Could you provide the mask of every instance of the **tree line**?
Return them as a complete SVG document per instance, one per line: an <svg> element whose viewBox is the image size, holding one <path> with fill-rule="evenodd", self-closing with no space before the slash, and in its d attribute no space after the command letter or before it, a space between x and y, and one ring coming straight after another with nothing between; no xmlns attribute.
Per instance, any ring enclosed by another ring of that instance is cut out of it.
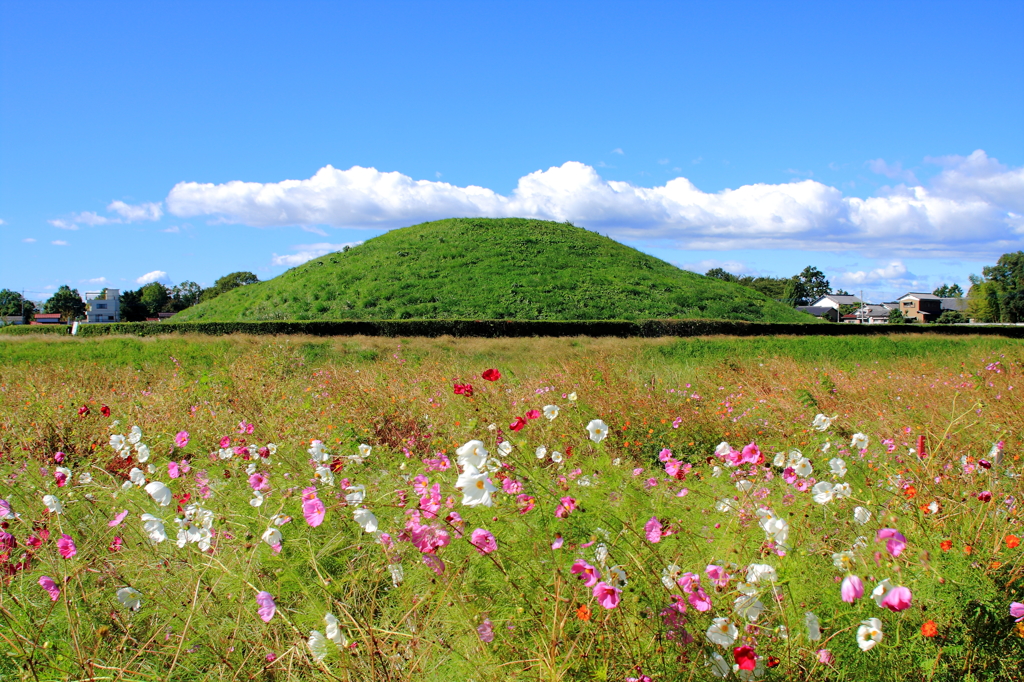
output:
<svg viewBox="0 0 1024 682"><path fill-rule="evenodd" d="M167 286L159 282L152 282L134 290L127 290L120 293L120 320L128 322L135 322L157 317L161 313L175 313L218 296L238 287L260 282L255 273L241 271L228 274L218 279L212 287L204 288L192 281L186 281L174 286ZM40 305L23 297L20 293L7 289L0 290L0 316L24 316L26 322L30 321L36 313L59 314L64 322L85 319L88 304L83 300L79 291L63 284L50 298Z"/></svg>
<svg viewBox="0 0 1024 682"><path fill-rule="evenodd" d="M981 276L970 274L971 287L968 292L968 317L984 322L1000 322L1011 323L1024 322L1024 251L1003 254L995 265L983 267Z"/></svg>
<svg viewBox="0 0 1024 682"><path fill-rule="evenodd" d="M845 290L832 291L830 283L822 271L812 266L807 266L798 274L788 277L765 277L737 276L719 267L706 271L705 276L742 285L755 290L774 300L793 306L805 306L822 297L830 294L849 295Z"/></svg>

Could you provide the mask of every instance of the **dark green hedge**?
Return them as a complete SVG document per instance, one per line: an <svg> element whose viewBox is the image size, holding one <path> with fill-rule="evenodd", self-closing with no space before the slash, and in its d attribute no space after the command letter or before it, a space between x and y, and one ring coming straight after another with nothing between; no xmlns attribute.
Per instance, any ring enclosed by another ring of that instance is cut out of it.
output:
<svg viewBox="0 0 1024 682"><path fill-rule="evenodd" d="M705 336L710 335L746 336L782 335L817 336L928 334L955 335L995 335L1024 339L1024 327L1006 326L798 324L774 324L708 320L591 321L508 321L435 320L354 321L333 321L201 322L158 322L92 324L79 326L78 337L114 335L148 336L177 333L220 335L237 333L259 335L286 334L302 334L318 336L335 336L436 337L440 336L497 338L501 337L566 336L619 337ZM69 333L68 327L13 326L0 329L0 333L26 334L33 333Z"/></svg>
<svg viewBox="0 0 1024 682"><path fill-rule="evenodd" d="M70 334L70 327L63 324L53 324L41 325L6 325L0 328L0 333L11 335L21 335L50 334L65 335Z"/></svg>

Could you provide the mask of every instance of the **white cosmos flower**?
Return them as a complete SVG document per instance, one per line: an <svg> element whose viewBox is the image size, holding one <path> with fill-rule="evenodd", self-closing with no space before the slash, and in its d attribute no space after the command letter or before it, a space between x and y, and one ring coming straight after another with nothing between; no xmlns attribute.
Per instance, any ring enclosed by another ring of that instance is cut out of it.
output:
<svg viewBox="0 0 1024 682"><path fill-rule="evenodd" d="M599 419L594 419L588 423L586 428L592 441L599 444L607 435L608 431L608 427L606 423Z"/></svg>
<svg viewBox="0 0 1024 682"><path fill-rule="evenodd" d="M746 581L750 583L757 583L763 580L769 582L777 582L777 573L775 567L765 564L750 564L747 570Z"/></svg>
<svg viewBox="0 0 1024 682"><path fill-rule="evenodd" d="M51 513L61 514L64 508L60 500L54 495L47 494L43 496L43 503Z"/></svg>
<svg viewBox="0 0 1024 682"><path fill-rule="evenodd" d="M538 460L544 459L547 455L547 448L544 446L538 446L535 451L535 455Z"/></svg>
<svg viewBox="0 0 1024 682"><path fill-rule="evenodd" d="M788 522L784 519L775 515L771 510L765 508L761 508L756 511L759 518L759 524L765 532L768 537L773 538L775 542L779 545L785 546L788 539L789 527Z"/></svg>
<svg viewBox="0 0 1024 682"><path fill-rule="evenodd" d="M471 440L456 449L457 461L459 465L464 467L468 465L478 470L482 470L489 453L485 448L483 442L478 440Z"/></svg>
<svg viewBox="0 0 1024 682"><path fill-rule="evenodd" d="M345 495L346 503L351 506L355 506L361 504L365 498L365 485L353 485L355 486L350 486L345 489L347 494Z"/></svg>
<svg viewBox="0 0 1024 682"><path fill-rule="evenodd" d="M676 582L683 572L680 566L673 564L668 564L663 570L661 580L665 587L670 590L674 590L677 584Z"/></svg>
<svg viewBox="0 0 1024 682"><path fill-rule="evenodd" d="M808 630L808 639L811 641L819 641L821 638L820 623L818 618L813 612L805 612L805 623Z"/></svg>
<svg viewBox="0 0 1024 682"><path fill-rule="evenodd" d="M126 587L116 590L116 597L121 604L133 611L138 611L141 607L141 592L130 587Z"/></svg>
<svg viewBox="0 0 1024 682"><path fill-rule="evenodd" d="M829 417L819 413L814 419L812 425L817 431L825 431L830 427L832 420L836 417Z"/></svg>
<svg viewBox="0 0 1024 682"><path fill-rule="evenodd" d="M497 445L497 450L500 456L505 456L509 455L512 451L512 445L506 440Z"/></svg>
<svg viewBox="0 0 1024 682"><path fill-rule="evenodd" d="M836 499L842 499L850 497L852 494L852 488L849 483L844 482L834 486L833 493Z"/></svg>
<svg viewBox="0 0 1024 682"><path fill-rule="evenodd" d="M129 480L122 482L121 489L122 491L126 491L131 490L132 486L133 488L133 483Z"/></svg>
<svg viewBox="0 0 1024 682"><path fill-rule="evenodd" d="M141 429L137 426L133 426L130 431L128 438L129 442L134 445L139 443L142 438L142 434Z"/></svg>
<svg viewBox="0 0 1024 682"><path fill-rule="evenodd" d="M250 476L256 472L257 466L256 462L251 462L246 468L246 474Z"/></svg>
<svg viewBox="0 0 1024 682"><path fill-rule="evenodd" d="M781 452L776 454L773 460L774 466L781 468L785 468L787 460L786 454Z"/></svg>
<svg viewBox="0 0 1024 682"><path fill-rule="evenodd" d="M485 475L470 465L464 465L464 471L456 482L455 487L462 490L464 496L462 504L469 507L480 505L490 507L494 503L490 495L498 490Z"/></svg>
<svg viewBox="0 0 1024 682"><path fill-rule="evenodd" d="M728 618L722 617L714 619L711 624L706 633L707 639L713 643L725 647L730 646L736 639L738 635L738 630L736 626L730 622Z"/></svg>
<svg viewBox="0 0 1024 682"><path fill-rule="evenodd" d="M796 474L801 477L805 478L809 476L813 473L813 468L809 459L802 457L795 463L795 466L791 464Z"/></svg>
<svg viewBox="0 0 1024 682"><path fill-rule="evenodd" d="M741 595L734 600L734 611L741 617L746 619L751 622L756 622L761 614L764 610L764 604L754 595Z"/></svg>
<svg viewBox="0 0 1024 682"><path fill-rule="evenodd" d="M715 448L714 454L719 457L723 457L731 452L731 446L727 442L723 441Z"/></svg>
<svg viewBox="0 0 1024 682"><path fill-rule="evenodd" d="M327 613L325 616L325 621L327 625L325 634L327 638L334 642L337 646L342 647L347 646L347 640L341 628L338 620L333 614Z"/></svg>
<svg viewBox="0 0 1024 682"><path fill-rule="evenodd" d="M317 630L312 630L307 641L308 647L314 660L321 663L326 657L328 653L327 644L327 640L323 634Z"/></svg>
<svg viewBox="0 0 1024 682"><path fill-rule="evenodd" d="M995 464L1000 465L1003 457L1003 450L998 443L994 443L991 448L988 454L988 458Z"/></svg>
<svg viewBox="0 0 1024 682"><path fill-rule="evenodd" d="M270 456L272 456L276 455L277 449L277 445L274 443L267 443L266 447L267 447Z"/></svg>
<svg viewBox="0 0 1024 682"><path fill-rule="evenodd" d="M884 600L893 587L890 583L888 577L876 585L871 594L871 598L875 600L876 604L881 607Z"/></svg>
<svg viewBox="0 0 1024 682"><path fill-rule="evenodd" d="M825 481L820 481L813 486L812 491L814 501L819 504L823 505L831 502L834 496L833 491L834 486L831 482Z"/></svg>
<svg viewBox="0 0 1024 682"><path fill-rule="evenodd" d="M840 478L845 477L847 470L844 459L838 458L832 458L829 462L831 473Z"/></svg>
<svg viewBox="0 0 1024 682"><path fill-rule="evenodd" d="M146 513L141 515L141 519L143 522L143 529L147 534L151 542L155 544L165 541L167 537L162 520L150 514Z"/></svg>
<svg viewBox="0 0 1024 682"><path fill-rule="evenodd" d="M329 459L329 454L325 451L323 442L319 440L313 440L311 443L311 447L307 449L307 452L313 460L323 463Z"/></svg>
<svg viewBox="0 0 1024 682"><path fill-rule="evenodd" d="M283 538L279 529L274 527L268 527L262 535L262 540L266 543L271 546L277 545L281 543Z"/></svg>
<svg viewBox="0 0 1024 682"><path fill-rule="evenodd" d="M854 509L854 518L856 522L862 525L866 524L870 521L871 517L871 512L862 506L859 506Z"/></svg>
<svg viewBox="0 0 1024 682"><path fill-rule="evenodd" d="M821 452L823 453L827 453L831 447L831 443L830 441L826 441L821 447Z"/></svg>
<svg viewBox="0 0 1024 682"><path fill-rule="evenodd" d="M404 581L404 570L401 564L390 564L389 568L394 586L397 587Z"/></svg>
<svg viewBox="0 0 1024 682"><path fill-rule="evenodd" d="M712 674L718 678L726 678L731 673L732 669L728 662L724 659L722 655L713 651L708 660L707 667L709 667Z"/></svg>
<svg viewBox="0 0 1024 682"><path fill-rule="evenodd" d="M852 551L841 551L843 552L833 553L832 557L834 566L841 571L851 571L853 568L855 556Z"/></svg>
<svg viewBox="0 0 1024 682"><path fill-rule="evenodd" d="M69 468L63 467L55 467L55 474L59 473L64 475L66 481L70 482L72 478L72 472Z"/></svg>
<svg viewBox="0 0 1024 682"><path fill-rule="evenodd" d="M84 472L79 475L79 484L88 484L92 482L93 478L90 472Z"/></svg>
<svg viewBox="0 0 1024 682"><path fill-rule="evenodd" d="M363 528L364 532L372 533L378 530L378 519L369 509L359 508L354 511L354 520Z"/></svg>
<svg viewBox="0 0 1024 682"><path fill-rule="evenodd" d="M372 448L370 445L364 443L359 445L358 450L359 456L365 458L371 454Z"/></svg>
<svg viewBox="0 0 1024 682"><path fill-rule="evenodd" d="M868 447L869 439L864 433L857 433L852 437L851 444L851 449L858 450L862 450Z"/></svg>
<svg viewBox="0 0 1024 682"><path fill-rule="evenodd" d="M556 463L561 463L564 459L563 454L557 451L553 451L551 456L551 460Z"/></svg>
<svg viewBox="0 0 1024 682"><path fill-rule="evenodd" d="M604 565L608 559L609 553L607 547L604 543L600 543L596 545L594 550L595 560L599 565Z"/></svg>
<svg viewBox="0 0 1024 682"><path fill-rule="evenodd" d="M733 511L737 508L738 504L736 501L731 498L721 498L716 504L716 510L720 512L728 512Z"/></svg>
<svg viewBox="0 0 1024 682"><path fill-rule="evenodd" d="M143 463L147 462L150 456L150 450L147 445L140 443L135 446L136 455L136 459L139 463Z"/></svg>
<svg viewBox="0 0 1024 682"><path fill-rule="evenodd" d="M575 392L571 392L567 397L568 400L572 401L576 401L577 399L577 393Z"/></svg>
<svg viewBox="0 0 1024 682"><path fill-rule="evenodd" d="M131 470L129 474L129 480L135 485L140 487L144 486L146 482L145 473L140 469L136 467Z"/></svg>
<svg viewBox="0 0 1024 682"><path fill-rule="evenodd" d="M314 476L315 477L328 486L333 486L335 482L335 477L333 472L329 467L323 466L318 466L315 471Z"/></svg>
<svg viewBox="0 0 1024 682"><path fill-rule="evenodd" d="M252 507L257 508L263 504L264 500L264 496L262 492L258 490L253 490L253 498L249 500L249 503Z"/></svg>
<svg viewBox="0 0 1024 682"><path fill-rule="evenodd" d="M126 438L122 435L118 434L110 435L109 443L112 448L116 451L120 452L124 448Z"/></svg>
<svg viewBox="0 0 1024 682"><path fill-rule="evenodd" d="M159 506L168 506L173 499L173 494L169 487L158 481L152 481L143 488L153 499Z"/></svg>
<svg viewBox="0 0 1024 682"><path fill-rule="evenodd" d="M881 641L883 637L881 621L877 618L870 618L862 622L857 632L857 643L861 650L866 652L872 648Z"/></svg>
<svg viewBox="0 0 1024 682"><path fill-rule="evenodd" d="M753 488L753 482L743 479L736 482L735 486L740 493L745 493Z"/></svg>
<svg viewBox="0 0 1024 682"><path fill-rule="evenodd" d="M292 517L280 514L274 514L270 520L277 526L282 526L286 524L291 521L291 518Z"/></svg>
<svg viewBox="0 0 1024 682"><path fill-rule="evenodd" d="M543 413L546 418L550 420L554 420L558 416L559 412L559 407L555 405L547 405L543 407Z"/></svg>
<svg viewBox="0 0 1024 682"><path fill-rule="evenodd" d="M221 448L218 452L219 459L226 460L230 459L234 456L234 452L232 448Z"/></svg>

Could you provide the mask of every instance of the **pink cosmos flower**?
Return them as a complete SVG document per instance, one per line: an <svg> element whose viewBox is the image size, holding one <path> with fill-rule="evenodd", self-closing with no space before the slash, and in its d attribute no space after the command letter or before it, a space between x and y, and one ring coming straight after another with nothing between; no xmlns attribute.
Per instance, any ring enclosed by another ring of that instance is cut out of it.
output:
<svg viewBox="0 0 1024 682"><path fill-rule="evenodd" d="M492 623L489 619L485 619L477 629L478 635L481 641L488 643L492 642L494 638L493 627Z"/></svg>
<svg viewBox="0 0 1024 682"><path fill-rule="evenodd" d="M1015 622L1019 623L1024 621L1024 603L1016 602L1012 602L1010 606L1010 615L1015 618Z"/></svg>
<svg viewBox="0 0 1024 682"><path fill-rule="evenodd" d="M73 557L77 554L77 548L71 536L63 533L57 542L57 546L60 553L65 559L69 559Z"/></svg>
<svg viewBox="0 0 1024 682"><path fill-rule="evenodd" d="M525 514L534 509L536 501L535 497L525 494L519 494L516 499L517 506L520 514Z"/></svg>
<svg viewBox="0 0 1024 682"><path fill-rule="evenodd" d="M992 497L991 492L986 490L981 492L977 494L977 499L982 502L987 502L991 501Z"/></svg>
<svg viewBox="0 0 1024 682"><path fill-rule="evenodd" d="M438 575L442 575L445 570L445 564L440 558L433 554L424 554L422 557L424 563Z"/></svg>
<svg viewBox="0 0 1024 682"><path fill-rule="evenodd" d="M52 601L57 601L61 591L54 580L50 577L44 575L39 578L38 582L41 587L48 592Z"/></svg>
<svg viewBox="0 0 1024 682"><path fill-rule="evenodd" d="M662 525L656 517L651 517L651 519L646 523L644 527L647 540L652 543L659 543L662 537Z"/></svg>
<svg viewBox="0 0 1024 682"><path fill-rule="evenodd" d="M584 580L585 587L591 587L595 585L600 578L600 573L596 568L582 559L578 559L571 567L571 573L578 576Z"/></svg>
<svg viewBox="0 0 1024 682"><path fill-rule="evenodd" d="M120 551L123 545L123 539L119 536L115 536L108 548L109 552L115 552Z"/></svg>
<svg viewBox="0 0 1024 682"><path fill-rule="evenodd" d="M129 513L127 509L126 509L116 514L112 520L108 522L108 527L115 527L121 524L124 519Z"/></svg>
<svg viewBox="0 0 1024 682"><path fill-rule="evenodd" d="M254 424L243 421L239 421L238 428L238 434L252 434L254 431Z"/></svg>
<svg viewBox="0 0 1024 682"><path fill-rule="evenodd" d="M551 545L551 550L556 550L561 549L564 543L564 538L560 536L557 536Z"/></svg>
<svg viewBox="0 0 1024 682"><path fill-rule="evenodd" d="M665 448L660 451L658 456L659 460L664 463L670 461L672 458L672 453L670 449Z"/></svg>
<svg viewBox="0 0 1024 682"><path fill-rule="evenodd" d="M502 483L503 491L508 494L518 494L522 492L523 486L521 482L511 478L505 478Z"/></svg>
<svg viewBox="0 0 1024 682"><path fill-rule="evenodd" d="M556 508L555 515L558 518L565 518L573 511L577 508L577 501L571 497L567 496L561 498L558 507Z"/></svg>
<svg viewBox="0 0 1024 682"><path fill-rule="evenodd" d="M11 519L16 518L12 511L9 502L3 499L0 499L0 519Z"/></svg>
<svg viewBox="0 0 1024 682"><path fill-rule="evenodd" d="M906 538L900 533L894 529L889 528L885 528L878 531L876 538L876 542L880 541L884 539L888 539L886 546L887 551L894 557L898 556L903 552L907 545Z"/></svg>
<svg viewBox="0 0 1024 682"><path fill-rule="evenodd" d="M168 474L170 478L175 479L180 477L181 473L179 465L177 462L172 461L168 463Z"/></svg>
<svg viewBox="0 0 1024 682"><path fill-rule="evenodd" d="M898 586L889 591L882 600L881 606L895 612L905 610L911 606L912 597L912 593L909 588L902 586Z"/></svg>
<svg viewBox="0 0 1024 682"><path fill-rule="evenodd" d="M470 541L481 555L485 555L497 550L497 543L492 533L484 529L478 528L470 534Z"/></svg>
<svg viewBox="0 0 1024 682"><path fill-rule="evenodd" d="M175 435L174 442L175 446L179 448L183 448L187 446L189 442L190 438L188 431L180 431Z"/></svg>
<svg viewBox="0 0 1024 682"><path fill-rule="evenodd" d="M42 544L42 540L35 535L30 535L26 538L25 543L26 545L33 548L39 548Z"/></svg>
<svg viewBox="0 0 1024 682"><path fill-rule="evenodd" d="M67 475L60 471L55 471L54 476L56 483L58 487L64 487L67 482Z"/></svg>
<svg viewBox="0 0 1024 682"><path fill-rule="evenodd" d="M261 491L270 489L267 475L263 473L254 473L249 477L248 482L252 489Z"/></svg>
<svg viewBox="0 0 1024 682"><path fill-rule="evenodd" d="M302 506L304 518L311 527L317 527L322 524L325 516L326 509L322 501L317 498L315 488L307 488L303 493L303 499Z"/></svg>
<svg viewBox="0 0 1024 682"><path fill-rule="evenodd" d="M706 573L708 576L717 587L726 587L728 584L732 576L725 571L724 567L713 565L708 565L706 569Z"/></svg>
<svg viewBox="0 0 1024 682"><path fill-rule="evenodd" d="M220 440L219 444L221 448L226 448L230 447L231 443L231 436L225 435Z"/></svg>
<svg viewBox="0 0 1024 682"><path fill-rule="evenodd" d="M834 656L829 650L825 649L821 649L816 652L818 657L819 662L826 665L832 665L835 660Z"/></svg>
<svg viewBox="0 0 1024 682"><path fill-rule="evenodd" d="M256 601L258 605L257 613L262 620L266 623L270 621L276 612L276 605L272 596L269 592L261 591L256 594Z"/></svg>
<svg viewBox="0 0 1024 682"><path fill-rule="evenodd" d="M756 664L756 658L753 647L748 646L734 647L734 659L740 670L754 671Z"/></svg>
<svg viewBox="0 0 1024 682"><path fill-rule="evenodd" d="M602 581L593 586L593 594L595 598L601 606L607 609L615 609L619 604L621 596L621 589L610 585Z"/></svg>
<svg viewBox="0 0 1024 682"><path fill-rule="evenodd" d="M0 551L4 551L12 549L17 545L14 535L0 529Z"/></svg>
<svg viewBox="0 0 1024 682"><path fill-rule="evenodd" d="M852 603L864 595L864 588L862 580L857 575L847 575L843 580L841 586L841 597L844 602Z"/></svg>
<svg viewBox="0 0 1024 682"><path fill-rule="evenodd" d="M525 426L526 422L523 417L516 417L515 421L512 422L509 426L510 429L517 432L521 430Z"/></svg>

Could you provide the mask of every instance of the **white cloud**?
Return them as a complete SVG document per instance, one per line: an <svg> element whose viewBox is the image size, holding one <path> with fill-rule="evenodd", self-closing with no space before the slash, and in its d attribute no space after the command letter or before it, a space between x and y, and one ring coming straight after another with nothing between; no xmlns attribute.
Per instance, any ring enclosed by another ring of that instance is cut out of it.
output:
<svg viewBox="0 0 1024 682"><path fill-rule="evenodd" d="M894 260L885 266L868 271L844 272L834 277L835 282L842 285L854 285L875 284L882 282L889 284L914 281L916 276L909 272L903 262L899 260Z"/></svg>
<svg viewBox="0 0 1024 682"><path fill-rule="evenodd" d="M479 186L460 187L447 183L413 179L401 173L358 167L342 171L326 165L310 179L265 183L234 181L222 184L183 182L172 188L166 200L168 212L180 217L205 216L216 222L238 223L261 227L296 225L312 230L319 226L381 229L454 216L518 216L571 221L621 240L642 239L693 250L721 250L761 248L856 252L873 257L962 257L989 258L1024 246L1024 169L1008 169L979 151L967 157L942 158L946 167L929 186L899 186L865 199L844 196L841 190L810 179L778 184L753 184L707 194L681 176L655 188L602 179L594 168L575 161L523 176L508 197Z"/></svg>
<svg viewBox="0 0 1024 682"><path fill-rule="evenodd" d="M79 230L78 225L72 222L66 221L62 219L54 219L48 221L51 225L60 229L71 230Z"/></svg>
<svg viewBox="0 0 1024 682"><path fill-rule="evenodd" d="M715 259L708 259L693 263L684 263L681 268L702 275L708 271L715 268L721 268L730 273L736 275L741 275L752 274L752 269L743 263L735 260L729 260L723 261Z"/></svg>
<svg viewBox="0 0 1024 682"><path fill-rule="evenodd" d="M897 179L917 185L918 181L912 170L902 168L902 163L898 161L893 164L889 164L881 158L868 161L866 165L874 173L886 176L892 179Z"/></svg>
<svg viewBox="0 0 1024 682"><path fill-rule="evenodd" d="M141 276L136 279L136 284L141 285L145 285L154 282L158 282L169 283L166 271L155 270Z"/></svg>
<svg viewBox="0 0 1024 682"><path fill-rule="evenodd" d="M180 233L180 227L175 225L170 227L166 229L160 230L162 231L160 232L176 234L174 233Z"/></svg>
<svg viewBox="0 0 1024 682"><path fill-rule="evenodd" d="M123 218L125 222L154 221L159 220L163 215L163 213L160 202L152 203L144 203L136 205L131 205L119 200L115 200L107 206L107 210L117 213Z"/></svg>
<svg viewBox="0 0 1024 682"><path fill-rule="evenodd" d="M616 148L611 151L611 153L620 155L624 155L624 151L620 148Z"/></svg>
<svg viewBox="0 0 1024 682"><path fill-rule="evenodd" d="M4 225L5 223L6 222L2 219L0 219L0 225Z"/></svg>
<svg viewBox="0 0 1024 682"><path fill-rule="evenodd" d="M25 243L33 243L37 241L35 238L27 237L29 238L24 238L22 241Z"/></svg>
<svg viewBox="0 0 1024 682"><path fill-rule="evenodd" d="M63 246L67 246L68 244L69 243L63 240L55 240L50 242L52 245Z"/></svg>
<svg viewBox="0 0 1024 682"><path fill-rule="evenodd" d="M85 280L80 280L81 283L94 284L99 284L104 285L110 282L104 277L99 277Z"/></svg>
<svg viewBox="0 0 1024 682"><path fill-rule="evenodd" d="M343 250L347 246L351 247L362 243L362 241L339 244L323 243L300 245L292 246L298 252L294 254L279 255L274 253L272 259L272 265L279 266L295 267L315 258L326 254Z"/></svg>

